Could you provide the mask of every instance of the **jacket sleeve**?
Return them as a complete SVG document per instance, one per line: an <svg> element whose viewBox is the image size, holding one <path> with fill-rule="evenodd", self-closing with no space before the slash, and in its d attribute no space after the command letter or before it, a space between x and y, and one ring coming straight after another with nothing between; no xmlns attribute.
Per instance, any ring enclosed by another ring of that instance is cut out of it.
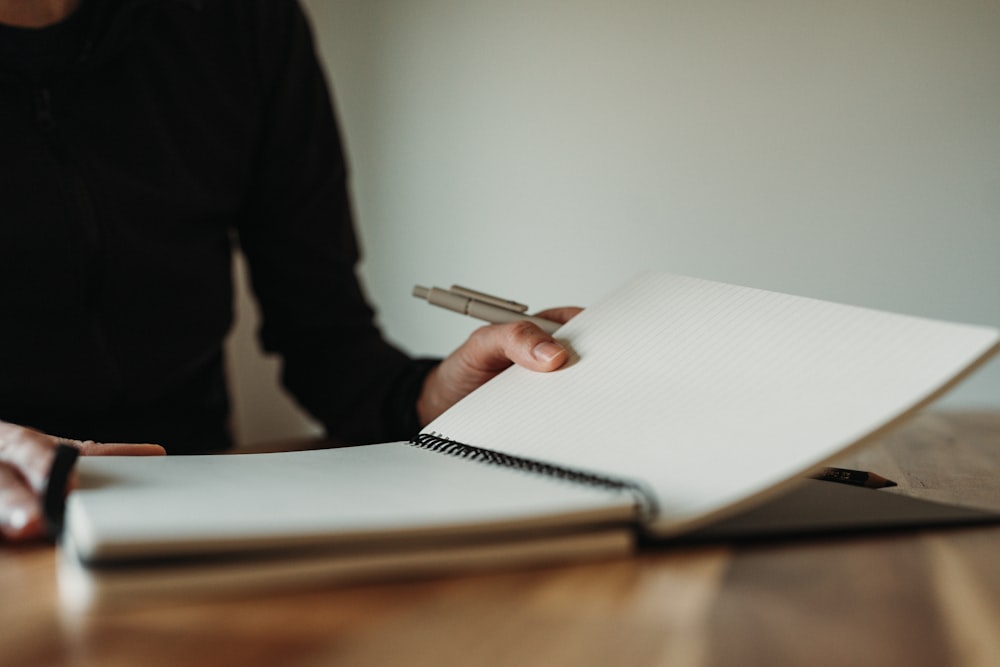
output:
<svg viewBox="0 0 1000 667"><path fill-rule="evenodd" d="M352 222L343 149L324 77L316 58L307 20L296 2L253 2L260 92L260 136L247 208L239 226L239 241L249 264L252 286L262 312L261 340L264 350L282 355L282 382L305 408L325 425L329 435L348 442L386 441L412 437L418 429L415 404L423 379L435 362L428 360L412 360L386 341L374 323L374 313L364 297L355 272L359 251Z"/></svg>

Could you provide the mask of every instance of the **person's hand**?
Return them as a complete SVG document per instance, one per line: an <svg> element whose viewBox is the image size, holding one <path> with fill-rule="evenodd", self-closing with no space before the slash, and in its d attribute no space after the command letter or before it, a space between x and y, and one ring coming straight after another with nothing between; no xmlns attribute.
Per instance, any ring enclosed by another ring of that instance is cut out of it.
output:
<svg viewBox="0 0 1000 667"><path fill-rule="evenodd" d="M553 371L563 366L569 358L567 350L549 334L526 320L512 323L488 325L478 329L457 349L428 374L417 402L417 410L421 425L425 425L472 391L514 363L529 369L542 372ZM580 308L565 307L546 310L536 316L564 323L580 312Z"/></svg>
<svg viewBox="0 0 1000 667"><path fill-rule="evenodd" d="M32 429L0 421L0 540L21 541L41 537L45 532L40 498L45 488L57 445L66 444L78 447L83 455L162 455L166 452L161 446L150 444L103 444L90 441L83 442L54 437Z"/></svg>

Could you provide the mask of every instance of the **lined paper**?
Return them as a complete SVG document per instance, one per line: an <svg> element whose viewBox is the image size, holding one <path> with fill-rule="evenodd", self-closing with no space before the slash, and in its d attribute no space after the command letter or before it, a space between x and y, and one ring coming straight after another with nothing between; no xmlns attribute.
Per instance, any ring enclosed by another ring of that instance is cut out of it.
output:
<svg viewBox="0 0 1000 667"><path fill-rule="evenodd" d="M568 368L544 375L513 367L479 389L429 425L424 431L474 446L590 472L638 481L654 492L660 512L649 529L660 536L676 533L736 511L835 456L930 400L958 376L997 350L998 332L991 328L936 321L669 274L644 273L568 323L555 334L574 351Z"/></svg>

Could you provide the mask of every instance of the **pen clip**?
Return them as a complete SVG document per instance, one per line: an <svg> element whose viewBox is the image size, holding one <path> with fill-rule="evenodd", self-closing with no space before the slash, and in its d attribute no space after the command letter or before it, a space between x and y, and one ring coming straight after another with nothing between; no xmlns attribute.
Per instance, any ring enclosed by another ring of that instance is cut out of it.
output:
<svg viewBox="0 0 1000 667"><path fill-rule="evenodd" d="M529 306L512 300L505 299L467 288L457 285L452 285L449 291L454 294L492 305L507 310L518 313L524 313L528 311Z"/></svg>

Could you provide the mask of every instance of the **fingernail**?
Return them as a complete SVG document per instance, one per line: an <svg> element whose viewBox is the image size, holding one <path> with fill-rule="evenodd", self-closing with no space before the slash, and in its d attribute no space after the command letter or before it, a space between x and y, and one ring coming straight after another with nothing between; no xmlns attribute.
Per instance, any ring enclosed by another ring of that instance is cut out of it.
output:
<svg viewBox="0 0 1000 667"><path fill-rule="evenodd" d="M12 507L5 508L5 515L0 523L0 544L5 537L17 540L38 535L41 524L38 507L29 505L16 505Z"/></svg>
<svg viewBox="0 0 1000 667"><path fill-rule="evenodd" d="M532 351L532 355L536 360L544 362L550 362L558 356L566 353L565 348L556 342L546 341L535 346Z"/></svg>
<svg viewBox="0 0 1000 667"><path fill-rule="evenodd" d="M32 518L33 513L30 509L22 507L17 507L9 512L7 523L10 530L15 533L19 533L28 525Z"/></svg>

